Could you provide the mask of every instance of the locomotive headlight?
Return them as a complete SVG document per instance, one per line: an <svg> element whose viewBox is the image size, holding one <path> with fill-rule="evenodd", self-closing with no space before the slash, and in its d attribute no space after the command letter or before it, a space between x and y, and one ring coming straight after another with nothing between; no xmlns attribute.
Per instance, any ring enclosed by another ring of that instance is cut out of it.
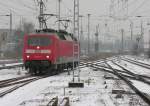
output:
<svg viewBox="0 0 150 106"><path fill-rule="evenodd" d="M39 45L38 47L37 45L37 49L40 49Z"/></svg>
<svg viewBox="0 0 150 106"><path fill-rule="evenodd" d="M27 59L28 58L31 56L27 55Z"/></svg>
<svg viewBox="0 0 150 106"><path fill-rule="evenodd" d="M49 59L49 56L47 56L45 57Z"/></svg>

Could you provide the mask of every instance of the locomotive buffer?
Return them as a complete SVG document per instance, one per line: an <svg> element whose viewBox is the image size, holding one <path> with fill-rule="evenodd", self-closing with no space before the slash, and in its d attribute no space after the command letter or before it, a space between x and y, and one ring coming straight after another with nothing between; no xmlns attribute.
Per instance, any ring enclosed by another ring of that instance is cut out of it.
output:
<svg viewBox="0 0 150 106"><path fill-rule="evenodd" d="M76 58L74 57L78 56L78 67L76 68L74 68L75 64L74 62L75 62L73 58L73 78L72 82L69 82L69 85L67 86L72 87L82 87L83 88L84 87L84 83L80 82L80 70L79 66L80 62L80 49L79 42L80 44L79 30L79 0L74 0L74 35L78 36L78 43L76 44L73 43L73 57ZM76 76L74 71L77 70L78 72L78 73ZM75 78L78 78L77 82L75 82ZM79 50L75 51L77 47L77 49Z"/></svg>

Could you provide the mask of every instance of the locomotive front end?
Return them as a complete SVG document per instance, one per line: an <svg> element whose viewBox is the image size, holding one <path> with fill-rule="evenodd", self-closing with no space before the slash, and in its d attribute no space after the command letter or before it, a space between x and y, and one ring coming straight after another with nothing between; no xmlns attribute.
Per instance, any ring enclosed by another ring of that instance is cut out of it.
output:
<svg viewBox="0 0 150 106"><path fill-rule="evenodd" d="M52 60L52 40L50 36L46 35L26 35L24 41L24 45L23 58L25 66L26 69L30 69L28 70L32 73L36 73L39 72L44 69L50 67Z"/></svg>

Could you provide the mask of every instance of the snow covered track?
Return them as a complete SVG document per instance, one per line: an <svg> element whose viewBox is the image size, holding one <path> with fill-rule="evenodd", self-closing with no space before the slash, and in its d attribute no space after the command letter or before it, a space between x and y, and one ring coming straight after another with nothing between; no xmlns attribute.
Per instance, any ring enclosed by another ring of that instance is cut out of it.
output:
<svg viewBox="0 0 150 106"><path fill-rule="evenodd" d="M59 74L60 75L55 75L35 81L19 88L19 90L17 87L29 82L28 81L29 79L33 79L31 77L23 79L11 81L11 79L0 81L0 85L5 84L1 86L6 86L6 85L3 81L11 85L3 88L0 88L0 92L3 91L1 94L2 95L4 94L0 99L0 104L3 104L3 106L11 106L9 105L18 106L53 106L51 105L58 106L131 106L132 103L137 105L134 106L149 106L148 102L149 102L147 98L149 98L149 92L145 92L140 89L135 85L134 81L140 82L143 83L141 79L141 82L139 77L138 79L138 74L133 71L129 72L123 69L112 62L112 60L117 63L126 68L126 67L130 65L124 65L129 62L121 61L116 61L119 59L114 58L110 58L105 60L103 59L84 61L81 60L80 64L81 76L81 81L84 82L84 88L72 88L68 87L68 83L73 80L72 79L72 75L68 75L67 71ZM132 75L131 73L137 74L137 76ZM20 83L26 80L28 82L22 83ZM135 87L138 91L132 89ZM75 69L75 73L79 72ZM123 78L127 79L127 83ZM142 87L144 85L140 84L138 84ZM109 67L110 64L113 67ZM149 77L145 79L149 80ZM129 84L133 84L130 87ZM11 90L15 90L12 93ZM32 76L35 77L40 77L38 76ZM72 73L70 68L70 73ZM148 84L144 83L145 84L149 86ZM5 96L5 92L7 95ZM118 74L115 73L117 72ZM8 81L10 80L11 82ZM133 88L131 87L134 86Z"/></svg>
<svg viewBox="0 0 150 106"><path fill-rule="evenodd" d="M131 71L126 69L122 66L114 62L113 63L113 59L115 61L116 59L114 58L112 59L100 60L102 61L98 60L93 62L85 62L84 65L89 66L93 68L95 69L93 70L102 70L109 73L113 74L124 81L125 83L126 81L126 84L138 94L149 106L150 104L150 96L148 94L144 93L137 88L133 83L132 80L135 80L143 82L149 85L150 85L150 80L149 82L150 78L148 76L140 75L136 74L138 73L134 73ZM112 63L113 67L110 64L108 63ZM103 64L106 63L106 65ZM146 78L148 79L145 79Z"/></svg>
<svg viewBox="0 0 150 106"><path fill-rule="evenodd" d="M148 64L137 61L131 59L125 58L120 58L123 60L131 63L145 68L150 69L150 64Z"/></svg>
<svg viewBox="0 0 150 106"><path fill-rule="evenodd" d="M3 85L8 85L8 87L10 83L13 83L17 81L25 79L30 77L32 76L22 76L24 77L11 78L12 79L2 80L0 82L0 88L6 87Z"/></svg>
<svg viewBox="0 0 150 106"><path fill-rule="evenodd" d="M48 77L47 76L35 77L28 76L26 77L22 77L21 79L21 77L17 79L17 77L15 80L15 78L11 80L12 79L6 80L8 81L4 80L4 81L5 82L1 81L0 86L0 88L8 87L9 86L14 86L9 88L8 89L3 91L4 92L0 92L0 97L2 97L9 93L10 93L17 89L26 85L30 83L38 80L44 78Z"/></svg>
<svg viewBox="0 0 150 106"><path fill-rule="evenodd" d="M149 85L150 85L150 82L149 79L150 81L150 77L142 75L136 74L138 73L133 73L133 72L127 69L119 64L115 62L112 62L123 70L127 72L128 74L133 76L135 81L136 80L137 80L145 83ZM145 79L146 77L147 79ZM148 78L149 80L147 80Z"/></svg>
<svg viewBox="0 0 150 106"><path fill-rule="evenodd" d="M104 66L104 65L106 61L111 61L116 59L116 57L112 57L114 58L101 59L99 60L98 58L97 60L95 59L94 61L88 60L84 61L86 60L81 60L80 65L81 68L93 65L99 65L97 66L101 65L101 67L109 68Z"/></svg>
<svg viewBox="0 0 150 106"><path fill-rule="evenodd" d="M23 63L14 63L12 64L5 64L0 66L0 70L4 69L8 69L20 67L23 67Z"/></svg>
<svg viewBox="0 0 150 106"><path fill-rule="evenodd" d="M18 78L13 78L11 81L11 79L4 81L6 80L2 81L1 80L0 87L1 88L2 88L14 85L23 83L36 79L38 77L26 76L24 77L20 78L22 77Z"/></svg>
<svg viewBox="0 0 150 106"><path fill-rule="evenodd" d="M150 99L149 95L146 94L142 92L137 88L135 88L137 87L133 85L132 81L129 80L128 77L126 77L121 74L116 71L118 70L115 70L112 66L107 63L106 64L114 71L115 75L116 75L127 83L139 96L149 105L150 105Z"/></svg>

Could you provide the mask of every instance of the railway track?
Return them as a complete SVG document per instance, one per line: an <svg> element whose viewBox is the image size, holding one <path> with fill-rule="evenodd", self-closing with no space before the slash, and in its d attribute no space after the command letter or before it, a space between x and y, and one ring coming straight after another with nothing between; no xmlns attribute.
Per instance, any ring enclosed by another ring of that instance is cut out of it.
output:
<svg viewBox="0 0 150 106"><path fill-rule="evenodd" d="M129 78L124 76L120 73L117 72L117 70L115 70L112 66L107 63L106 64L114 71L115 75L122 79L122 80L127 83L125 84L129 84L127 85L138 94L149 106L150 104L150 99L149 95L146 94L142 92L137 88L135 88L137 87L133 85L132 80L131 82ZM135 75L135 77L136 77L136 76Z"/></svg>
<svg viewBox="0 0 150 106"><path fill-rule="evenodd" d="M110 67L107 66L109 65L104 64L105 62L112 61L112 60L103 61L102 59L101 63L99 59L98 61L92 62L81 63L81 66L84 66L82 68L87 66L90 67L91 67L95 70L102 70L102 71L110 73L115 74ZM122 74L122 75L130 78L135 80L139 80L134 77L128 72L123 70L116 69L114 70L118 70L116 71ZM97 64L97 62L98 62L98 63Z"/></svg>
<svg viewBox="0 0 150 106"><path fill-rule="evenodd" d="M137 95L139 95L149 106L150 104L150 97L149 95L142 92L137 88L135 87L137 86L134 86L131 80L137 80L147 84L150 84L150 81L145 79L146 78L142 78L145 77L134 73L131 71L124 68L120 65L115 64L117 65L117 66L121 68L121 70L113 68L112 66L108 64L108 61L112 61L111 59L107 60L106 58L105 63L106 65L104 66L101 65L104 64L104 63L103 59L100 63L99 59L98 61L90 62L86 62L83 64L91 67L97 70L101 70L105 72L107 72L113 74L124 81L131 89L137 93ZM150 78L148 77L147 77L148 79Z"/></svg>
<svg viewBox="0 0 150 106"><path fill-rule="evenodd" d="M2 65L0 68L0 70L4 69L8 69L20 67L23 67L23 63L19 64L15 64L11 65Z"/></svg>
<svg viewBox="0 0 150 106"><path fill-rule="evenodd" d="M28 75L26 76L25 76L14 78L4 80L0 80L0 85L4 83L7 83L19 80L30 77L32 76Z"/></svg>
<svg viewBox="0 0 150 106"><path fill-rule="evenodd" d="M0 90L2 89L5 89L6 87L10 87L10 88L1 92L1 90L0 93L0 97L2 97L9 93L13 92L14 91L19 88L24 86L35 81L48 77L54 75L58 75L55 73L52 74L48 73L48 75L38 76L33 76L29 75L21 77L4 80L1 80L0 83ZM64 70L64 71L61 72L68 72Z"/></svg>
<svg viewBox="0 0 150 106"><path fill-rule="evenodd" d="M150 85L150 77L149 76L141 75L138 74L133 72L128 69L113 61L111 62L116 65L121 68L121 69L125 71L129 74L135 77L135 78L133 79L138 80L147 84Z"/></svg>
<svg viewBox="0 0 150 106"><path fill-rule="evenodd" d="M148 64L137 61L131 59L125 58L120 58L123 60L136 65L149 69L150 69L150 64Z"/></svg>
<svg viewBox="0 0 150 106"><path fill-rule="evenodd" d="M30 81L31 80L35 79L38 77L30 76L23 76L25 77L12 78L13 79L4 80L0 81L0 88L4 88L10 86L19 84Z"/></svg>
<svg viewBox="0 0 150 106"><path fill-rule="evenodd" d="M116 59L117 58L111 58L113 59L109 59L103 60L105 59L100 60L88 61L81 61L80 63L80 67L92 67L93 69L100 70L110 73L114 74L116 76L124 81L139 95L146 103L150 105L150 99L149 95L145 94L139 90L134 86L130 80L131 79L137 80L145 83L150 84L150 82L146 80L142 77L145 77L134 73L131 71L126 69L120 65L119 65L114 62L113 63L119 67L121 68L121 70L113 68L112 66L108 64L108 61L112 61ZM21 78L17 78L11 79L0 81L0 88L8 87L16 84L17 85L5 91L0 93L0 97L2 97L7 94L12 92L17 89L28 84L32 82L46 77L47 76L39 77L40 76L35 77L27 76L23 78L19 77ZM148 79L150 78L148 77L147 77Z"/></svg>
<svg viewBox="0 0 150 106"><path fill-rule="evenodd" d="M8 79L4 80L1 80L0 83L0 97L2 97L9 93L10 93L21 87L22 87L30 83L41 79L44 78L48 77L52 75L56 75L56 73L54 74L55 73L52 74L48 73L48 75L44 76L33 76L29 75L21 77ZM2 89L5 89L6 87L10 87L8 89L3 91ZM65 70L62 72L67 72ZM2 90L2 93L1 91Z"/></svg>
<svg viewBox="0 0 150 106"><path fill-rule="evenodd" d="M9 88L1 92L0 93L0 97L2 97L9 93L10 93L16 90L16 89L20 89L19 88L24 86L30 83L47 77L49 76L38 76L34 77L30 76L25 76L23 77L15 78L6 80L0 81L0 88L3 89L6 87L10 87Z"/></svg>

